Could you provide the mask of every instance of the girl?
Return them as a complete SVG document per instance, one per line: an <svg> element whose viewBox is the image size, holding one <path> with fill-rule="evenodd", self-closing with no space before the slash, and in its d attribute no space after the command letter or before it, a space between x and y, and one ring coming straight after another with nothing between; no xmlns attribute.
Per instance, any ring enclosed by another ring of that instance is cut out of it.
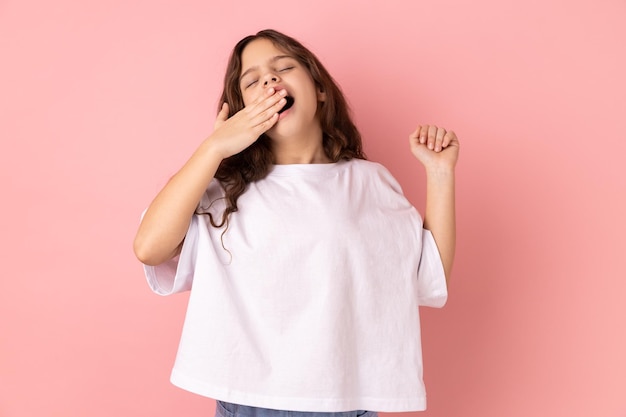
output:
<svg viewBox="0 0 626 417"><path fill-rule="evenodd" d="M316 414L353 416L380 411L425 410L426 401L423 383L418 305L441 307L445 302L455 243L454 172L459 146L455 133L433 126L419 126L409 135L410 149L427 171L427 203L424 221L402 194L400 187L384 166L365 160L359 135L340 89L316 57L296 40L270 29L242 39L232 51L214 131L159 193L144 214L133 247L144 268L152 290L163 296L191 289L187 315L171 380L179 387L217 400L217 415L223 417Z"/></svg>

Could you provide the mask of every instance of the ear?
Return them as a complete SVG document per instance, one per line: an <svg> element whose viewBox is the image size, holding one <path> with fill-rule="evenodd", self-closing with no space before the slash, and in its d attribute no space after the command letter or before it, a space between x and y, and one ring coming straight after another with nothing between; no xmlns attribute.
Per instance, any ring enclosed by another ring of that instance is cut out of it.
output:
<svg viewBox="0 0 626 417"><path fill-rule="evenodd" d="M317 89L317 98L318 102L325 102L326 100L326 94L323 90L321 86L318 86Z"/></svg>

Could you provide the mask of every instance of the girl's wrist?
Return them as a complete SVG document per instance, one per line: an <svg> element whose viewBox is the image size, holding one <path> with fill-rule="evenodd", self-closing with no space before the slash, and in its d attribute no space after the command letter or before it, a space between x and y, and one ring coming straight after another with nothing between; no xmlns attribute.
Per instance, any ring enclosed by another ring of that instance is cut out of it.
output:
<svg viewBox="0 0 626 417"><path fill-rule="evenodd" d="M426 172L427 178L437 180L454 180L455 175L455 171L454 167L426 167Z"/></svg>
<svg viewBox="0 0 626 417"><path fill-rule="evenodd" d="M224 159L228 157L224 155L225 151L220 148L216 140L211 136L210 136L204 140L198 149L197 152L201 154L203 157L212 159L213 160L217 160L220 162Z"/></svg>

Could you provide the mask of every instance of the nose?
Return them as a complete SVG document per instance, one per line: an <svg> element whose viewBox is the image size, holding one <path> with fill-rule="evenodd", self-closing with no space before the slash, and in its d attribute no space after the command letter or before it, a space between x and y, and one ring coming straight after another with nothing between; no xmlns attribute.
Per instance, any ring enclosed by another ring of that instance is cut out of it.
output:
<svg viewBox="0 0 626 417"><path fill-rule="evenodd" d="M275 75L269 75L265 77L264 86L269 86L270 84L274 84L278 82L278 77Z"/></svg>

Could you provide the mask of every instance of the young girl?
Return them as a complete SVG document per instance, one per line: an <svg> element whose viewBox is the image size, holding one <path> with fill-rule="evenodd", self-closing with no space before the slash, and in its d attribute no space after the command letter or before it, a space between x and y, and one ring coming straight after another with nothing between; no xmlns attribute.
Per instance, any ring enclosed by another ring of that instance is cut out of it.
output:
<svg viewBox="0 0 626 417"><path fill-rule="evenodd" d="M265 30L241 40L234 48L228 66L215 130L160 192L144 214L134 244L135 254L144 265L150 287L161 296L191 289L186 319L171 380L179 387L217 400L217 415L223 417L316 414L354 416L381 411L425 410L418 305L441 307L447 299L447 282L453 261L455 241L454 172L459 146L455 133L433 126L419 126L409 135L410 149L427 171L427 202L424 222L403 195L397 182L383 166L365 160L360 138L340 89L316 57L296 40L275 31Z"/></svg>

